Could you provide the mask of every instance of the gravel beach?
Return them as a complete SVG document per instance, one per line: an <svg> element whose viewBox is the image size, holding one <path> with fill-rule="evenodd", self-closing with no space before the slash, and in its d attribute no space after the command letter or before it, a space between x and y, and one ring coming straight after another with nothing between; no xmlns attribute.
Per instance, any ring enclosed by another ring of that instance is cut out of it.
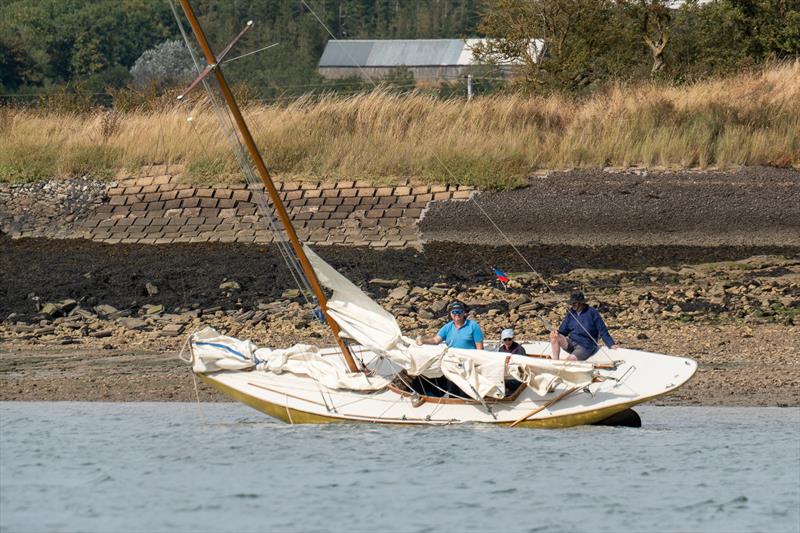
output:
<svg viewBox="0 0 800 533"><path fill-rule="evenodd" d="M5 283L0 330L0 400L192 401L225 399L199 382L196 389L188 367L177 358L187 334L206 325L265 346L285 346L295 342L331 345L326 327L312 318L310 305L290 285L273 249L231 245L144 247L42 240L5 240L3 266L18 273L13 287ZM485 250L433 245L418 254L325 247L320 253L396 315L402 328L409 335L434 332L446 319L444 306L452 297L465 301L491 340L505 327L514 327L519 338L533 340L547 338L538 312L556 324L564 314L564 297L573 288L582 287L592 304L600 309L618 342L627 347L695 358L701 364L694 380L657 404L800 406L800 363L794 353L800 344L800 254L792 253L646 267L650 260L634 254L602 269L577 268L552 256L541 265L550 290L535 273L509 270L512 280L505 290L486 269ZM494 249L491 258L508 256L508 250Z"/></svg>

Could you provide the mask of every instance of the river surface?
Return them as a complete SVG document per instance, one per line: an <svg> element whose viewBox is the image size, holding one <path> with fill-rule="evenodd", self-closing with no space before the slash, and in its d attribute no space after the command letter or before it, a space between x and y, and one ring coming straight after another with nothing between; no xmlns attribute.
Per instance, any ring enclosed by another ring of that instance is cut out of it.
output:
<svg viewBox="0 0 800 533"><path fill-rule="evenodd" d="M0 406L0 531L193 531L556 531L800 531L800 408L754 408L640 407L643 428L583 427L565 430L511 430L481 426L425 427L390 427L365 425L287 426L239 404L2 402Z"/></svg>

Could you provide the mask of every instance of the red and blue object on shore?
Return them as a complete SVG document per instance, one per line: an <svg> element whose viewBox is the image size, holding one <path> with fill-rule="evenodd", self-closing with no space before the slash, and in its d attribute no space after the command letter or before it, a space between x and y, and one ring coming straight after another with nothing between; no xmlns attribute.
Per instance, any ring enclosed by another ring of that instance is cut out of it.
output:
<svg viewBox="0 0 800 533"><path fill-rule="evenodd" d="M509 278L506 273L496 267L492 267L495 275L498 281L499 281L504 285L508 283L509 282Z"/></svg>

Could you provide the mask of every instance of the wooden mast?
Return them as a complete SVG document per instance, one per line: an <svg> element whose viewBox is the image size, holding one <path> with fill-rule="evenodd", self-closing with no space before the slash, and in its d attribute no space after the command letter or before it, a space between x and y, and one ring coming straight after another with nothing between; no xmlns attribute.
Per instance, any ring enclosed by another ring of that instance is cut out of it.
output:
<svg viewBox="0 0 800 533"><path fill-rule="evenodd" d="M238 127L243 140L275 207L278 216L287 233L291 245L300 263L329 326L342 352L350 372L359 372L358 368L348 347L340 337L340 329L337 323L327 314L327 300L317 277L304 251L269 173L246 123L219 66L217 58L212 51L201 26L190 5L188 0L180 0L183 9L192 27L195 36L219 84L221 91Z"/></svg>

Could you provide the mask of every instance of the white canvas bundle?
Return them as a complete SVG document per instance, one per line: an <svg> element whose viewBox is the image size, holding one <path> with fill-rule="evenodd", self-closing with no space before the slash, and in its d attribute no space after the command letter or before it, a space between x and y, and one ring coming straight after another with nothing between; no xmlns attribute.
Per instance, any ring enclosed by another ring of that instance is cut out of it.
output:
<svg viewBox="0 0 800 533"><path fill-rule="evenodd" d="M206 327L192 335L189 340L192 354L192 368L195 373L205 373L223 370L240 370L255 367L255 361L253 355L258 347L248 340L240 340L232 337L224 336L211 327Z"/></svg>
<svg viewBox="0 0 800 533"><path fill-rule="evenodd" d="M287 372L298 375L305 375L310 377L320 384L331 389L340 389L358 391L372 391L381 390L387 387L390 381L380 376L369 377L359 372L353 373L346 370L340 363L338 358L325 358L320 355L317 348L311 345L297 344L289 348L272 350L265 348L258 349L255 354L260 361L256 370L265 370L276 373Z"/></svg>
<svg viewBox="0 0 800 533"><path fill-rule="evenodd" d="M454 349L449 349L442 358L441 367L444 376L454 383L465 393L475 400L479 400L486 397L501 398L505 397L505 359L502 354L474 350Z"/></svg>
<svg viewBox="0 0 800 533"><path fill-rule="evenodd" d="M536 394L543 396L552 391L560 384L564 384L569 387L583 387L592 384L594 372L593 365L588 363L569 361L555 361L514 355L508 367L508 375L528 385Z"/></svg>
<svg viewBox="0 0 800 533"><path fill-rule="evenodd" d="M407 337L403 337L401 342L396 343L395 347L384 353L388 359L402 368L411 376L422 376L430 378L442 377L441 361L448 348L445 344L435 345L426 345L418 346L415 341Z"/></svg>
<svg viewBox="0 0 800 533"><path fill-rule="evenodd" d="M288 372L299 375L307 375L328 388L361 391L383 390L390 382L383 377L367 377L364 373L350 373L334 358L323 358L314 346L298 344L286 349L270 350L266 348L259 348L249 340L242 340L222 335L211 327L207 327L190 337L193 371L200 373L208 373L223 370L242 370L255 367L259 370L265 370L277 373Z"/></svg>

